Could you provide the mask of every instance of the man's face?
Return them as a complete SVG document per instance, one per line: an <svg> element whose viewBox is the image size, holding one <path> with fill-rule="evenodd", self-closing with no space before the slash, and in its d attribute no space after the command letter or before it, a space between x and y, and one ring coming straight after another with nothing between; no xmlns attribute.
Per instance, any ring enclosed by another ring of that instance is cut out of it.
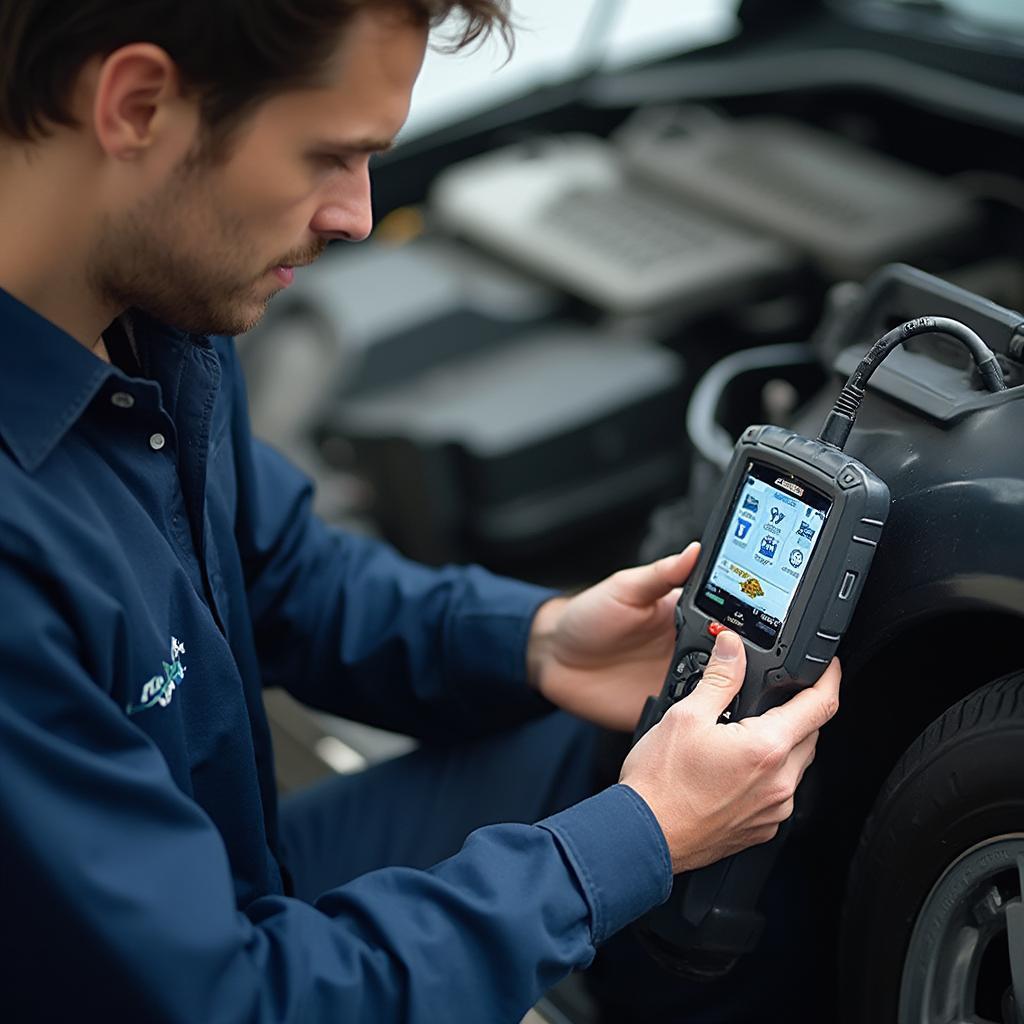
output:
<svg viewBox="0 0 1024 1024"><path fill-rule="evenodd" d="M292 269L314 261L331 239L363 240L372 228L368 163L371 152L385 147L405 121L413 86L422 64L428 32L388 8L361 11L346 25L332 74L324 87L280 94L259 106L231 142L229 157L213 166L188 160L179 163L145 197L107 215L91 260L90 284L104 302L118 308L137 307L174 326L198 333L240 334L259 322L271 297L288 285Z"/></svg>

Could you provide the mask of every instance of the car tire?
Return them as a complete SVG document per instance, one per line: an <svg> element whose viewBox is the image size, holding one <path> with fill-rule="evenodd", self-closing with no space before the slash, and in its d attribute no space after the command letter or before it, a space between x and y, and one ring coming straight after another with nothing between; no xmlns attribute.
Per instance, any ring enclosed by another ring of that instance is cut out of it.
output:
<svg viewBox="0 0 1024 1024"><path fill-rule="evenodd" d="M1020 671L984 686L950 708L916 739L890 774L867 821L850 872L840 943L840 1019L846 1024L976 1024L1024 1022L1024 677Z"/></svg>

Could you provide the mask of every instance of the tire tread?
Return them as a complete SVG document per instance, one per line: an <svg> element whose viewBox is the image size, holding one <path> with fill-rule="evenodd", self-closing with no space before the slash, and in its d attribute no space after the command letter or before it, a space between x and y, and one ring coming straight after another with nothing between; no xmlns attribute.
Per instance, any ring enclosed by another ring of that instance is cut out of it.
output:
<svg viewBox="0 0 1024 1024"><path fill-rule="evenodd" d="M883 805L895 790L899 788L910 774L919 767L919 763L938 751L944 743L968 730L1000 720L1022 716L1021 699L1024 694L1024 672L1015 672L983 686L954 704L922 731L897 762L876 798L875 809ZM874 808L864 826L860 847L865 845L865 837L869 835L876 816Z"/></svg>

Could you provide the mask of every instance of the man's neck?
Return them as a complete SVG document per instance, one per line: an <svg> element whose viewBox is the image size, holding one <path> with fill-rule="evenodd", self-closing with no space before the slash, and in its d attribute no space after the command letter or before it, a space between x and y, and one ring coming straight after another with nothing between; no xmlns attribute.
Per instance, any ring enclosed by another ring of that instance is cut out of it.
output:
<svg viewBox="0 0 1024 1024"><path fill-rule="evenodd" d="M98 358L107 363L111 362L110 356L106 344L102 335L101 335L90 349Z"/></svg>
<svg viewBox="0 0 1024 1024"><path fill-rule="evenodd" d="M92 227L82 195L88 193L88 182L67 180L69 163L44 158L41 151L20 145L4 145L0 150L0 264L0 287L73 337L100 358L110 361L101 333L119 311L102 308L87 280Z"/></svg>

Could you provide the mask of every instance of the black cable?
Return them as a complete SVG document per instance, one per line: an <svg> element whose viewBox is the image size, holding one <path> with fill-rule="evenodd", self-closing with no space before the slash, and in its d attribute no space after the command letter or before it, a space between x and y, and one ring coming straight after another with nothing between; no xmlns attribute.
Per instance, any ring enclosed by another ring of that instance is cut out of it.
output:
<svg viewBox="0 0 1024 1024"><path fill-rule="evenodd" d="M872 346L844 385L827 418L818 439L823 442L842 450L851 431L863 400L868 379L875 370L894 348L913 336L925 333L943 334L959 341L967 347L973 358L986 388L992 393L1007 389L1002 371L993 352L973 330L959 321L945 317L921 317L902 324L887 333Z"/></svg>

